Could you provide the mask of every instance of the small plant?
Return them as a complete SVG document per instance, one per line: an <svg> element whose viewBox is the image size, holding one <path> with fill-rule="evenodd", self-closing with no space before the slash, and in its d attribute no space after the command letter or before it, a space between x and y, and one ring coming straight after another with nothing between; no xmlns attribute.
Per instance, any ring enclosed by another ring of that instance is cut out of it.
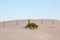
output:
<svg viewBox="0 0 60 40"><path fill-rule="evenodd" d="M38 27L39 26L34 23L28 23L26 27L25 28L33 29L37 29Z"/></svg>

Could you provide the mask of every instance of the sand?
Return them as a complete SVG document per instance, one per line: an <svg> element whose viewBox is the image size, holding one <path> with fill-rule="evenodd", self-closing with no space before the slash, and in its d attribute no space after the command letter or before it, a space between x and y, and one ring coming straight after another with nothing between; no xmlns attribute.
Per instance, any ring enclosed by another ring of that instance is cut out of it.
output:
<svg viewBox="0 0 60 40"><path fill-rule="evenodd" d="M54 30L56 31L51 30L53 31L50 30L48 31L41 29L37 29L33 30L22 28L0 28L0 40L60 40L60 32L59 34L60 31Z"/></svg>
<svg viewBox="0 0 60 40"><path fill-rule="evenodd" d="M60 40L60 25L51 25L41 24L38 29L33 30L27 29L23 27L14 27L16 26L12 27L5 27L7 26L0 28L0 40ZM21 25L23 25L22 23ZM39 25L39 22L38 23Z"/></svg>

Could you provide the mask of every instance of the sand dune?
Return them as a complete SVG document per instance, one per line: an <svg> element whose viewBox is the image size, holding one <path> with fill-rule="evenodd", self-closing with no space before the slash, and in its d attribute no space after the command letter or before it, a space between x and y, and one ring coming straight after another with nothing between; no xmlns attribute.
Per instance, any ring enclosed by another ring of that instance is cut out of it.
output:
<svg viewBox="0 0 60 40"><path fill-rule="evenodd" d="M2 23L0 23L0 40L60 40L60 21L54 21L54 24L52 26L52 21L48 20L46 20L42 21L42 25L41 22L41 20L31 20L31 22L33 22L39 25L39 28L34 30L26 29L23 27L27 24L27 20L21 20L17 22L19 23L18 24L17 26L15 22L17 21L10 21L5 24L5 26L4 28ZM12 23L12 24L11 25L11 23ZM7 24L8 24L8 25L7 26Z"/></svg>

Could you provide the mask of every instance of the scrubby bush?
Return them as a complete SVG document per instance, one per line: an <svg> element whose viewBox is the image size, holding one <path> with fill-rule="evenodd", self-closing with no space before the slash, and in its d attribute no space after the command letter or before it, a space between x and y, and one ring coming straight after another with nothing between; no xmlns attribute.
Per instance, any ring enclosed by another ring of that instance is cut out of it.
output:
<svg viewBox="0 0 60 40"><path fill-rule="evenodd" d="M38 27L39 26L34 23L28 23L26 27L25 28L33 29L37 29Z"/></svg>

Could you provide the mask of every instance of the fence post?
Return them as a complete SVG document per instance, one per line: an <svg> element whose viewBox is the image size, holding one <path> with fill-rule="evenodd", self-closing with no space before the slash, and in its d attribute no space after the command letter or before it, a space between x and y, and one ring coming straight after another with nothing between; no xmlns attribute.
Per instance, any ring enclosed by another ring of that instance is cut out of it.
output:
<svg viewBox="0 0 60 40"><path fill-rule="evenodd" d="M54 25L54 20L52 20L52 25Z"/></svg>
<svg viewBox="0 0 60 40"><path fill-rule="evenodd" d="M28 25L30 23L30 19L28 19Z"/></svg>
<svg viewBox="0 0 60 40"><path fill-rule="evenodd" d="M18 20L16 20L16 25L18 25Z"/></svg>
<svg viewBox="0 0 60 40"><path fill-rule="evenodd" d="M5 20L3 23L3 27L5 27Z"/></svg>
<svg viewBox="0 0 60 40"><path fill-rule="evenodd" d="M41 19L41 23L42 25L42 21Z"/></svg>

